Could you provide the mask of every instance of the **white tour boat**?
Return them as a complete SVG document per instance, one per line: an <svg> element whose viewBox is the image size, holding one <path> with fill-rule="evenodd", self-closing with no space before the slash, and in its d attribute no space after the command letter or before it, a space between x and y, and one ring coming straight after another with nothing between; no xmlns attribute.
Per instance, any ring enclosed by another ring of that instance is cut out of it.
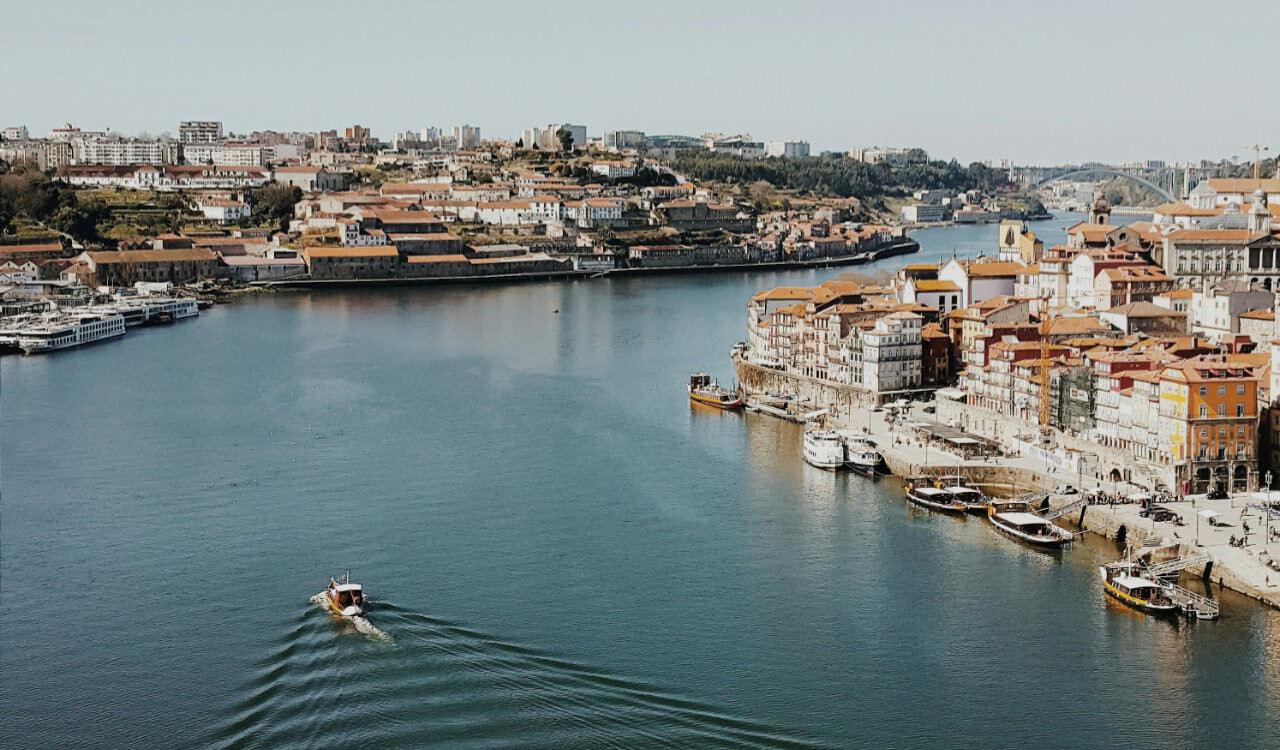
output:
<svg viewBox="0 0 1280 750"><path fill-rule="evenodd" d="M16 331L16 345L26 353L33 354L70 348L125 334L125 319L120 313L108 314L83 314L55 315Z"/></svg>
<svg viewBox="0 0 1280 750"><path fill-rule="evenodd" d="M815 427L806 430L803 437L803 456L805 461L818 468L834 471L844 464L845 448L840 435L834 430Z"/></svg>
<svg viewBox="0 0 1280 750"><path fill-rule="evenodd" d="M846 462L853 470L869 475L875 475L882 459L873 442L864 435L857 435L849 438L846 443Z"/></svg>

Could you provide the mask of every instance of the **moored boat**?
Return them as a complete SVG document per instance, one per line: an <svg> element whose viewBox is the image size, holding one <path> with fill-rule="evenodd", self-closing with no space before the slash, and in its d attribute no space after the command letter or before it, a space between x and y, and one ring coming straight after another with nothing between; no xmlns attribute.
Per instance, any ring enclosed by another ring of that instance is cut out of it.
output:
<svg viewBox="0 0 1280 750"><path fill-rule="evenodd" d="M1036 513L1029 503L1019 500L1009 500L1005 501L991 500L988 506L988 518L998 530L1013 538L1038 547L1057 548L1073 539L1073 533L1052 523Z"/></svg>
<svg viewBox="0 0 1280 750"><path fill-rule="evenodd" d="M119 313L107 314L86 313L65 315L50 314L39 323L13 330L16 345L28 354L40 353L75 347L101 340L123 335L125 331L125 318Z"/></svg>
<svg viewBox="0 0 1280 750"><path fill-rule="evenodd" d="M856 471L870 475L876 474L882 459L873 442L867 437L863 435L857 435L846 440L846 464Z"/></svg>
<svg viewBox="0 0 1280 750"><path fill-rule="evenodd" d="M736 391L727 390L719 386L718 382L705 373L695 373L690 376L687 388L691 402L703 404L722 409L737 409L743 407L743 401L740 394Z"/></svg>
<svg viewBox="0 0 1280 750"><path fill-rule="evenodd" d="M364 598L361 584L350 581L349 571L346 571L341 579L331 579L324 593L324 601L330 612L342 617L354 617L362 615L364 611Z"/></svg>
<svg viewBox="0 0 1280 750"><path fill-rule="evenodd" d="M968 509L968 504L957 498L936 480L927 476L913 481L908 488L907 493L908 500L918 505L943 512L962 513Z"/></svg>
<svg viewBox="0 0 1280 750"><path fill-rule="evenodd" d="M1136 563L1125 561L1116 561L1099 566L1099 571L1106 593L1113 598L1129 606L1142 611L1154 613L1176 612L1178 607L1159 582L1140 575L1140 569Z"/></svg>
<svg viewBox="0 0 1280 750"><path fill-rule="evenodd" d="M834 430L813 427L805 431L803 438L803 457L806 462L818 468L834 471L844 464L844 456L845 450L843 442L838 433Z"/></svg>

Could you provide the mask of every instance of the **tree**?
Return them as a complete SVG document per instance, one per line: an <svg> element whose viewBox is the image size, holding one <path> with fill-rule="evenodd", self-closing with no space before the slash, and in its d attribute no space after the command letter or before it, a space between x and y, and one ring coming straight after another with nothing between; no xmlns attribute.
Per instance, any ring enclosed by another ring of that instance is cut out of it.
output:
<svg viewBox="0 0 1280 750"><path fill-rule="evenodd" d="M573 135L567 128L559 128L556 133L556 138L560 145L561 150L567 152L572 151L573 147Z"/></svg>
<svg viewBox="0 0 1280 750"><path fill-rule="evenodd" d="M758 212L765 212L774 205L777 200L777 192L773 185L767 181L763 180L757 180L748 187L747 196L753 207Z"/></svg>
<svg viewBox="0 0 1280 750"><path fill-rule="evenodd" d="M302 198L302 191L299 187L274 183L270 183L253 194L251 217L255 223L274 226L282 231L287 228L289 220L293 217L294 207Z"/></svg>

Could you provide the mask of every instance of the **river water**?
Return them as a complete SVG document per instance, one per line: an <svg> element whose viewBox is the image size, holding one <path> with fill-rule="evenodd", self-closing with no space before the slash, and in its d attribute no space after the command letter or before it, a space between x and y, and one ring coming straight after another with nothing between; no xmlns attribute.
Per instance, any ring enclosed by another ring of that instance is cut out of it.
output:
<svg viewBox="0 0 1280 750"><path fill-rule="evenodd" d="M908 507L896 482L824 473L803 465L795 425L690 407L682 386L689 372L706 367L729 379L729 347L743 337L746 298L772 284L814 284L842 273L831 270L673 276L498 286L278 293L239 300L172 327L132 331L121 340L53 355L3 358L3 430L0 434L3 746L8 747L594 747L603 746L1272 747L1280 745L1280 615L1228 593L1219 622L1181 623L1137 615L1105 601L1093 567L1117 550L1096 540L1053 555L1020 547L978 520L937 516ZM365 628L333 620L308 599L347 567L374 602ZM992 248L994 227L921 231L926 256ZM1061 219L1036 225L1049 243L1060 241Z"/></svg>

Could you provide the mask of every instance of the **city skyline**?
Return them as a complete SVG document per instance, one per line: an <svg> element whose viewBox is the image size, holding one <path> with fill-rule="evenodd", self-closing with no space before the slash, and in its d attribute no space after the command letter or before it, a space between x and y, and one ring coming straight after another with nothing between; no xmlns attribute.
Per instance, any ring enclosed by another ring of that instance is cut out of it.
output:
<svg viewBox="0 0 1280 750"><path fill-rule="evenodd" d="M679 25L668 20L676 7L659 3L624 21L577 13L571 26L557 21L573 11L533 13L507 4L487 16L511 21L476 26L474 9L380 5L380 17L395 18L398 27L424 30L390 61L381 34L345 39L334 56L324 51L337 17L332 13L229 2L218 16L173 17L142 45L120 46L127 22L155 5L132 2L65 13L56 6L21 6L6 11L13 34L1 54L11 69L27 59L41 62L13 80L3 125L26 125L37 135L66 121L87 129L109 128L126 133L174 131L182 119L222 119L229 131L334 129L359 122L386 140L396 131L471 123L486 136L513 139L536 122L584 123L592 136L615 128L654 133L750 132L758 141L806 140L816 153L866 146L921 146L937 158L971 161L1005 159L1021 164L1253 158L1249 147L1280 126L1280 99L1262 95L1249 74L1267 64L1267 46L1243 47L1214 10L1189 6L1174 14L1167 5L1109 8L1097 4L1042 10L1034 21L1007 17L1015 6L991 6L979 11L926 4L905 10L821 4L726 14L720 6L680 7ZM1171 62L1145 45L1115 44L1102 55L1080 41L1099 32L1101 19L1115 29L1140 28L1143 36L1183 41L1184 59ZM53 58L40 54L45 29L57 28L66 53ZM300 57L296 45L272 43L272 28L285 38L313 40L318 51ZM194 50L218 65L156 65ZM1260 28L1275 27L1280 10L1254 10ZM255 18L268 33L245 31L244 17ZM1231 59L1231 72L1196 60ZM202 75L220 83L212 87L196 84Z"/></svg>

